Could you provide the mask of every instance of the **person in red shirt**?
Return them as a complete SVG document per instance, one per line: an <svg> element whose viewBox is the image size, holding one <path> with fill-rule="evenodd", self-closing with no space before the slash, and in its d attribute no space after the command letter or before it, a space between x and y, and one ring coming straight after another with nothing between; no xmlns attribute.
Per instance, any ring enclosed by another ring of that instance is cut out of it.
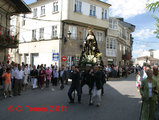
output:
<svg viewBox="0 0 159 120"><path fill-rule="evenodd" d="M11 72L10 68L7 68L7 72L2 75L2 76L4 79L4 96L6 99L7 96L8 91L9 93L9 97L11 97Z"/></svg>

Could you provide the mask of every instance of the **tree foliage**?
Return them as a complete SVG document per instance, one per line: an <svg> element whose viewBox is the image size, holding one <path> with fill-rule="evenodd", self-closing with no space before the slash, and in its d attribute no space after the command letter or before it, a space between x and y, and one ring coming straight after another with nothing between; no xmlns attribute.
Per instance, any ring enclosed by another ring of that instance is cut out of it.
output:
<svg viewBox="0 0 159 120"><path fill-rule="evenodd" d="M153 12L153 15L152 14L153 17L156 21L156 30L153 32L155 33L157 38L159 38L159 17L155 15L154 14L155 12L159 13L159 1L158 1L151 3L147 4L146 9ZM149 1L151 0L147 0Z"/></svg>
<svg viewBox="0 0 159 120"><path fill-rule="evenodd" d="M153 11L153 14L156 10L157 11L159 12L159 1L156 2L147 4L146 9L150 10L148 11Z"/></svg>

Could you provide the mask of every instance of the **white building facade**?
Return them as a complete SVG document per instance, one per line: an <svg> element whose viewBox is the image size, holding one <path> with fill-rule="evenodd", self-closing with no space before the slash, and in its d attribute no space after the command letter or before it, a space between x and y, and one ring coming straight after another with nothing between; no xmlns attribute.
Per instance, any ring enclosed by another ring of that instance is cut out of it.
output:
<svg viewBox="0 0 159 120"><path fill-rule="evenodd" d="M159 50L155 50L151 49L149 50L144 50L139 54L138 58L135 59L135 64L140 64L138 65L143 66L145 62L146 63L153 65L159 65Z"/></svg>
<svg viewBox="0 0 159 120"><path fill-rule="evenodd" d="M84 40L88 32L87 28L93 25L94 28L99 30L96 33L98 40L105 42L106 39L105 32L109 25L109 9L110 5L106 3L96 0L40 0L36 2L29 5L32 11L32 14L22 14L17 18L19 21L19 36L20 42L18 50L19 54L19 63L23 62L26 64L38 65L39 64L47 64L48 67L51 64L55 64L55 61L59 65L63 64L61 60L62 55L68 58L76 55L71 51L75 51L81 54L81 50L76 51L75 46L83 41L79 41L79 36L81 36L81 40ZM71 31L70 41L75 44L71 46L66 46L64 43L65 38L67 38L67 33ZM78 26L83 26L83 28L80 35L79 34L80 30L79 30ZM70 63L73 60L69 59Z"/></svg>

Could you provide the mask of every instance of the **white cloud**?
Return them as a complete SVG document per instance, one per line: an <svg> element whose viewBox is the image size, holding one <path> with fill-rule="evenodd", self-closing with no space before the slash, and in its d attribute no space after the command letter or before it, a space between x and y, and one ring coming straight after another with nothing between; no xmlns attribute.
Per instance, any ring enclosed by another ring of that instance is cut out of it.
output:
<svg viewBox="0 0 159 120"><path fill-rule="evenodd" d="M112 5L110 8L110 16L115 17L124 17L125 19L136 16L137 15L141 14L146 13L146 9L145 11L147 0L101 0L104 1ZM151 2L154 2L159 0L151 0Z"/></svg>
<svg viewBox="0 0 159 120"><path fill-rule="evenodd" d="M142 49L136 49L132 51L133 58L136 58L140 56L140 54L145 50L141 48Z"/></svg>
<svg viewBox="0 0 159 120"><path fill-rule="evenodd" d="M154 37L154 32L153 34L154 30L146 29L142 29L138 31L137 30L134 34L133 32L133 36L140 40L149 39L147 38Z"/></svg>
<svg viewBox="0 0 159 120"><path fill-rule="evenodd" d="M146 48L146 45L140 45L140 48Z"/></svg>

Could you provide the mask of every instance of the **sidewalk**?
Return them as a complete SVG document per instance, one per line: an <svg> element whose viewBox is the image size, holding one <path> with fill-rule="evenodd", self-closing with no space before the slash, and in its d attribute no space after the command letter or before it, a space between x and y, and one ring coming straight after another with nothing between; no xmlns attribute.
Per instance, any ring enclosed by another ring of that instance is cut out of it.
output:
<svg viewBox="0 0 159 120"><path fill-rule="evenodd" d="M127 78L125 77L120 77L122 78L116 77L118 78L109 77L108 81L112 81L117 80L115 81L120 80L126 79L135 75L135 73L130 73L132 74L129 74Z"/></svg>

